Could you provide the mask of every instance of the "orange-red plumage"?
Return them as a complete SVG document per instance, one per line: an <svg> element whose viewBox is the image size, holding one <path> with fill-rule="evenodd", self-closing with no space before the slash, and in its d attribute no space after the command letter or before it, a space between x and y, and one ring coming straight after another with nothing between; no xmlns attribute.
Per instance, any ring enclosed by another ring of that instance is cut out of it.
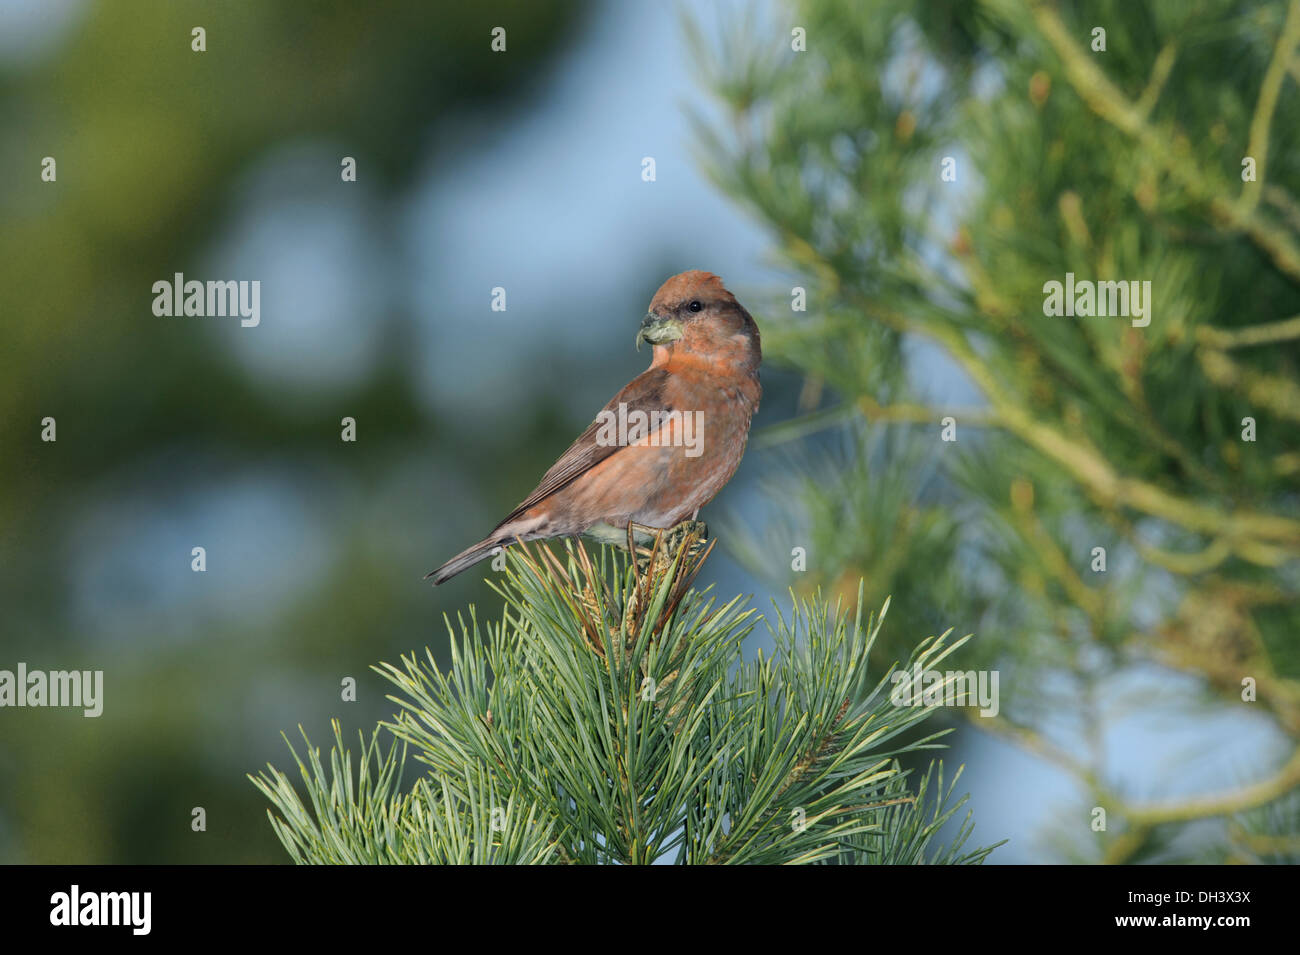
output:
<svg viewBox="0 0 1300 955"><path fill-rule="evenodd" d="M739 465L761 394L758 371L761 359L760 336L753 319L711 272L689 271L669 278L654 296L638 337L654 345L650 367L622 389L543 477L537 488L485 538L429 574L440 584L500 548L515 541L598 533L602 529L625 529L629 522L653 528L668 528L690 518L728 482ZM633 412L645 413L647 426L615 434L616 420L637 420Z"/></svg>

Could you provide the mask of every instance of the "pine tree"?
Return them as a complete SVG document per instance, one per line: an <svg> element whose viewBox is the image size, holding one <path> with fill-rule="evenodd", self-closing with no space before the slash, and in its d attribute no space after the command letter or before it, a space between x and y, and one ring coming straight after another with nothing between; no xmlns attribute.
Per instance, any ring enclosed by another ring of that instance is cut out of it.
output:
<svg viewBox="0 0 1300 955"><path fill-rule="evenodd" d="M1300 3L990 0L966 5L899 0L802 0L780 7L775 30L727 22L716 39L695 28L696 56L726 121L699 119L700 150L717 182L769 227L794 292L758 313L767 357L804 374L804 415L756 437L759 445L797 448L772 494L801 504L751 534L748 563L782 580L779 544L798 539L811 555L803 584L842 592L864 577L869 601L891 592L908 622L941 618L978 633L961 662L1001 670L1002 713L973 722L1074 775L1079 804L1061 807L1064 858L1101 861L1296 861L1300 852L1300 496L1300 94ZM1126 675L1146 666L1192 678L1178 719L1243 712L1269 720L1284 745L1260 767L1245 767L1193 798L1152 759L1140 780L1117 779L1106 736L1119 712L1153 714L1166 703L1150 691L1120 698ZM1096 314L1100 298L1051 300L1074 281L1138 283L1146 314ZM934 376L963 384L972 397L945 404Z"/></svg>
<svg viewBox="0 0 1300 955"><path fill-rule="evenodd" d="M894 704L899 679L868 667L868 655L884 621L814 597L771 619L776 653L744 659L741 647L761 618L738 597L722 604L691 586L709 550L691 535L634 560L614 547L590 555L583 545L566 542L559 556L546 546L511 548L505 572L494 585L504 604L498 620L481 624L474 608L448 624L452 655L444 670L431 653L375 668L393 684L398 713L349 750L336 721L328 764L308 740L302 757L291 747L305 796L274 766L252 780L272 803L271 823L292 858L298 863L979 863L992 850L964 848L973 826L970 816L939 833L963 803L937 763L916 779L898 759L935 748L940 734L917 731L933 707ZM932 671L964 642L945 634L920 643L906 667Z"/></svg>

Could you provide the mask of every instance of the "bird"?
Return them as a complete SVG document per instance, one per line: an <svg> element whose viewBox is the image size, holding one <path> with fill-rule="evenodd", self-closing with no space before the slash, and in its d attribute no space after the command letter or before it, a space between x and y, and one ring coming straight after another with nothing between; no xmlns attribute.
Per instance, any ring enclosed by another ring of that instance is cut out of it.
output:
<svg viewBox="0 0 1300 955"><path fill-rule="evenodd" d="M517 542L580 536L597 542L627 545L629 523L637 535L671 528L692 519L728 482L738 469L761 396L759 376L761 345L757 323L714 273L692 270L668 277L653 297L636 335L637 350L643 341L652 345L650 366L619 391L541 479L536 488L485 537L425 576L440 585L498 550Z"/></svg>

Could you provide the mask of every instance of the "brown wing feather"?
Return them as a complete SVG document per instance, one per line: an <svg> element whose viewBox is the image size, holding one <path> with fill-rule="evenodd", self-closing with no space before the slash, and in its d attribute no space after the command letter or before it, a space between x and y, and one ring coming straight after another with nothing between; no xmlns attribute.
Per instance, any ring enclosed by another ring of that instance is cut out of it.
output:
<svg viewBox="0 0 1300 955"><path fill-rule="evenodd" d="M537 487L505 518L497 525L497 529L511 522L524 512L571 482L620 450L620 445L604 445L597 443L596 436L601 424L599 414L593 421L546 473ZM635 378L607 403L603 411L617 412L620 403L626 403L628 412L639 410L648 413L654 411L666 412L673 410L666 405L664 397L668 374L665 369L652 367Z"/></svg>

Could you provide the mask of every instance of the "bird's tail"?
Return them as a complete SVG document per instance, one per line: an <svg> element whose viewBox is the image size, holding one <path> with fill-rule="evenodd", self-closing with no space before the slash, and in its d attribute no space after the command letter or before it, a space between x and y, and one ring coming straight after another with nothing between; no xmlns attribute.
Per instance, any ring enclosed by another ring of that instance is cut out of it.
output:
<svg viewBox="0 0 1300 955"><path fill-rule="evenodd" d="M434 585L438 585L459 574L489 555L498 548L503 546L509 540L493 536L478 542L455 556L435 570L426 575L425 579L433 578Z"/></svg>

